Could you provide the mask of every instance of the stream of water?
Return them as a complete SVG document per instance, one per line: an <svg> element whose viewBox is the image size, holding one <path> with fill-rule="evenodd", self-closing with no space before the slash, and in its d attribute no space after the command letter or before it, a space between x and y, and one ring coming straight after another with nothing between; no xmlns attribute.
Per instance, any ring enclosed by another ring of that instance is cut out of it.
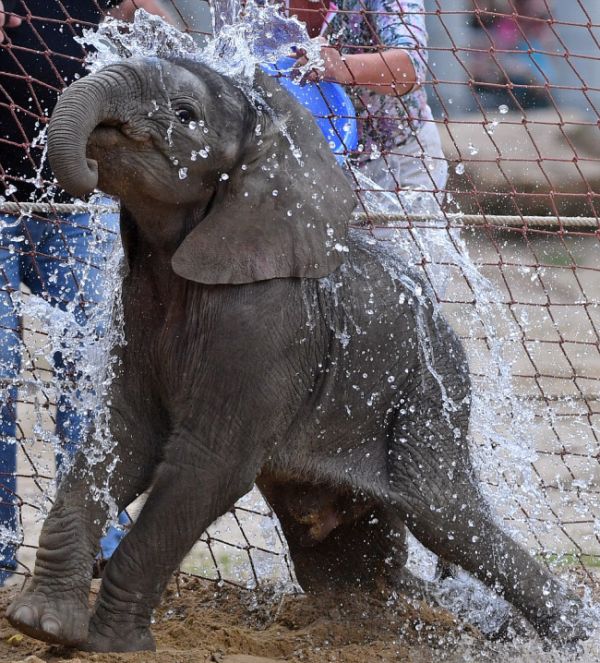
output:
<svg viewBox="0 0 600 663"><path fill-rule="evenodd" d="M433 302L438 315L445 314L435 295L452 291L452 281L459 273L471 289L473 304L462 308L464 326L479 330L486 343L480 357L470 348L470 360L481 367L482 374L475 382L471 420L472 450L483 491L499 521L534 554L553 551L542 550L535 542L548 540L556 524L539 480L532 468L537 456L531 442L536 438L536 413L515 391L512 378L514 359L511 348L522 340L522 330L495 287L481 273L471 258L459 227L449 228L440 214L440 221L425 227L380 231L356 230L352 232L374 250L391 274L397 274L405 261L420 269L424 259L428 286L411 285L414 297ZM290 52L292 46L306 49L311 67L320 65L318 49L310 40L303 25L282 15L276 6L247 3L241 17L236 2L223 4L215 13L216 35L202 51L190 37L141 10L130 27L113 20L106 21L96 32L88 31L82 41L95 49L88 62L92 71L123 58L175 56L203 61L235 81L245 90L250 90L256 65L266 61L273 62ZM95 311L85 330L76 325L69 310L62 312L31 296L23 305L23 311L40 321L48 335L48 343L37 351L50 357L58 348L76 361L82 372L81 385L73 396L82 409L95 414L98 458L112 448L105 409L100 405L116 369L110 349L122 340L119 322L120 293L115 288L105 309ZM506 617L507 605L478 583L461 574L442 583L440 601L484 630L492 630ZM377 191L374 182L359 180L360 194L364 207L375 212L437 213L440 206L434 197L423 192L402 192L401 205L396 196ZM499 660L509 656L518 661L566 660L565 654L542 653L538 640L509 645L490 645L489 652L472 651L465 645L463 660ZM282 581L287 575L279 557L263 560L257 567L260 577ZM436 562L413 542L410 565L417 572L429 576ZM596 636L584 646L586 653L581 660L598 660L600 642ZM429 340L424 324L419 331L423 356L434 375L436 371L426 351ZM119 254L115 252L108 273L117 273ZM109 499L106 487L97 487L99 498ZM566 580L573 585L580 582L572 572ZM35 433L54 441L40 426ZM268 543L273 532L262 532ZM96 329L107 330L99 340ZM546 410L543 416L552 417L552 411Z"/></svg>

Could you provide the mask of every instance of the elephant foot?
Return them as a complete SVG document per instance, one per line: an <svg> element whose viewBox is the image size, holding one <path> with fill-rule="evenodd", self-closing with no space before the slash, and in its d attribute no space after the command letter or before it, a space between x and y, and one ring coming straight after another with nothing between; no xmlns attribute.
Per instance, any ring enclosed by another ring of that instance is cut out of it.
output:
<svg viewBox="0 0 600 663"><path fill-rule="evenodd" d="M144 626L123 620L119 624L118 628L111 627L98 619L96 614L90 622L87 642L80 648L85 651L102 653L117 652L156 651L156 645L155 640L148 626Z"/></svg>
<svg viewBox="0 0 600 663"><path fill-rule="evenodd" d="M52 644L75 647L86 641L88 633L89 615L88 602L80 596L75 597L67 592L57 590L50 595L32 588L15 599L7 609L6 616L11 625L26 635L39 640Z"/></svg>

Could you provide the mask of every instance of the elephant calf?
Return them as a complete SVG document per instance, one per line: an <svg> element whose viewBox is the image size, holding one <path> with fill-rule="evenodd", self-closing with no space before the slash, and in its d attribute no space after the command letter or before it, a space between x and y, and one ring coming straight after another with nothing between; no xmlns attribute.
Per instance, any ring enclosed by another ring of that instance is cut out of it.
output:
<svg viewBox="0 0 600 663"><path fill-rule="evenodd" d="M121 198L121 230L127 265L123 291L126 344L120 349L121 368L110 395L111 429L117 447L103 462L90 467L83 452L61 485L41 537L33 580L7 611L11 623L25 633L46 641L106 652L154 649L149 620L173 571L203 531L257 482L282 523L300 583L304 588L411 586L406 570L405 528L443 559L463 567L514 604L543 637L562 643L585 638L581 603L496 525L476 486L467 440L470 390L467 364L461 343L420 292L419 279L398 262L385 265L378 248L346 227L355 203L351 189L311 117L273 80L258 70L252 95L197 61L134 59L117 63L74 83L62 96L49 127L49 157L60 184L77 197L99 188ZM93 615L89 618L88 597L93 562L107 513L105 505L93 499L89 474L99 486L108 480L119 510L150 487L150 495L137 521L107 565Z"/></svg>

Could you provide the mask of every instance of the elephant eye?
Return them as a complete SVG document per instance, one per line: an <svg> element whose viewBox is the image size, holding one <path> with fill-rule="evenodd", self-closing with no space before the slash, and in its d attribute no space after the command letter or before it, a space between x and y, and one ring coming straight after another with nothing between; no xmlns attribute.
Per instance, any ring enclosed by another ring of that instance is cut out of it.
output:
<svg viewBox="0 0 600 663"><path fill-rule="evenodd" d="M188 124L193 121L197 119L195 114L193 110L187 107L181 107L175 110L176 115L182 124Z"/></svg>

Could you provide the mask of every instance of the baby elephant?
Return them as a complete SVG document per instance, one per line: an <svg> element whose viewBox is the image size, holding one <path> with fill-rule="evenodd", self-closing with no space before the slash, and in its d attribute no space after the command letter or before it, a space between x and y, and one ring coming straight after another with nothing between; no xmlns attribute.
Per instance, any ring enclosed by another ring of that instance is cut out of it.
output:
<svg viewBox="0 0 600 663"><path fill-rule="evenodd" d="M77 197L99 188L121 198L121 230L127 265L122 289L126 343L119 351L121 364L109 400L114 452L93 465L83 448L70 474L64 478L42 532L33 580L7 611L10 622L24 633L46 641L98 651L129 651L155 648L149 621L170 576L203 531L257 482L282 522L300 583L307 589L413 587L414 581L405 570L405 527L445 561L456 563L499 592L523 613L541 636L561 644L585 638L581 603L496 525L476 485L467 442L470 387L465 353L455 335L422 294L418 277L397 261L385 258L365 233L346 229L355 202L352 190L309 113L292 99L275 80L257 70L253 91L246 91L199 62L153 58L117 62L73 84L63 95L49 126L49 156L60 185ZM136 523L108 563L91 619L88 602L92 566L108 510L91 485L105 486L110 475L110 492L120 510L149 488L150 494Z"/></svg>

